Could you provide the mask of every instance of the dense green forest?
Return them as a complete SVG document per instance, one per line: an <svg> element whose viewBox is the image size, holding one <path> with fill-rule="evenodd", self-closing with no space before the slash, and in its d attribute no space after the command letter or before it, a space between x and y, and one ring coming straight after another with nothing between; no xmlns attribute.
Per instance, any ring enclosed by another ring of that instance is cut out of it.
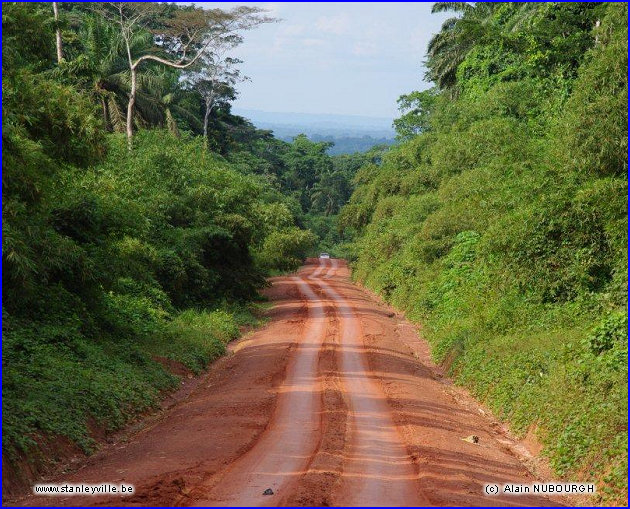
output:
<svg viewBox="0 0 630 509"><path fill-rule="evenodd" d="M227 11L153 3L63 3L4 3L3 8L3 317L3 462L20 466L23 458L50 457L59 436L89 453L98 430L113 431L158 404L162 395L180 385L173 364L197 374L222 353L243 325L255 323L260 290L268 275L297 268L305 256L324 250L350 259L355 278L418 321L437 361L522 436L536 434L558 477L597 481L602 503L623 502L627 496L627 4L608 3L436 3L433 10L454 12L429 44L426 65L430 89L410 92L399 99L398 144L361 153L330 156L331 143L300 136L287 143L230 112L243 76L232 52L257 25L277 22L256 8L240 7Z"/></svg>
<svg viewBox="0 0 630 509"><path fill-rule="evenodd" d="M534 433L540 438L558 476L596 481L603 502L624 504L627 492L627 4L597 3L473 3L439 2L433 11L455 11L428 46L427 77L436 87L403 96L399 102L403 114L395 123L401 143L383 156L381 164L366 164L355 177L357 188L340 215L340 227L355 239L346 248L353 258L354 276L419 322L437 360L447 366L458 382L470 388L519 434Z"/></svg>
<svg viewBox="0 0 630 509"><path fill-rule="evenodd" d="M257 9L240 7L226 12L165 4L65 3L12 3L3 5L3 307L3 458L10 463L42 450L49 457L53 441L62 436L90 452L95 430L115 430L140 413L157 405L163 392L179 386L178 378L168 368L174 361L197 373L224 351L226 342L239 334L239 325L255 322L251 306L269 273L295 269L318 244L331 245L342 240L333 227L335 216L351 194L353 176L373 155L329 157L327 143L314 143L302 136L287 144L229 112L240 78L239 61L229 55L248 29L273 21Z"/></svg>

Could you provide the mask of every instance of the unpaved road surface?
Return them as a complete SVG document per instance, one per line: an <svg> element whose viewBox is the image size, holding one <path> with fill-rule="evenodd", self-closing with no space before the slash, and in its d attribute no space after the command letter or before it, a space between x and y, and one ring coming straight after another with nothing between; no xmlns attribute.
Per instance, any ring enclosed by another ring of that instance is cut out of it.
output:
<svg viewBox="0 0 630 509"><path fill-rule="evenodd" d="M275 278L267 293L273 304L267 325L232 345L230 354L214 364L195 391L140 432L107 447L72 472L53 478L50 482L133 483L136 493L126 497L28 497L17 502L26 505L310 506L326 505L347 506L507 505L536 506L557 505L557 501L531 495L490 497L483 494L484 484L535 481L518 454L519 445L510 441L499 425L468 396L448 383L430 360L427 347L410 324L351 283L345 261L313 259L297 275ZM478 444L462 440L472 435L478 436ZM270 488L274 495L262 494Z"/></svg>

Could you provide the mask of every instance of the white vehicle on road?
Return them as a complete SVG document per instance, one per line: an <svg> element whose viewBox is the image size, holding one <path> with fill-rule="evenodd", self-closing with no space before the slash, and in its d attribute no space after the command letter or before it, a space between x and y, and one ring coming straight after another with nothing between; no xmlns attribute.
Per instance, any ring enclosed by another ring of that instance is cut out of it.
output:
<svg viewBox="0 0 630 509"><path fill-rule="evenodd" d="M319 256L320 259L329 259L330 257L331 256L327 253L325 252L321 252Z"/></svg>

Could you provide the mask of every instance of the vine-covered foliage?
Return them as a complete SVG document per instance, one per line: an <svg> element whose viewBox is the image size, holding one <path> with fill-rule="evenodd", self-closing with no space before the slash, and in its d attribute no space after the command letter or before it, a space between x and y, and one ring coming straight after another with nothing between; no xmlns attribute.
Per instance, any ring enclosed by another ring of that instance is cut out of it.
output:
<svg viewBox="0 0 630 509"><path fill-rule="evenodd" d="M225 343L238 335L238 325L254 318L247 312L269 270L295 270L316 240L313 234L298 227L302 212L258 167L265 162L249 145L264 136L242 119L229 115L229 105L216 115L212 140L217 151L208 150L205 141L183 120L178 131L163 128L160 113L152 125L150 96L154 67L142 82L142 94L133 151L112 121L125 98L124 66L118 65L115 31L84 6L64 5L65 62L55 62L53 13L50 4L11 4L3 6L3 451L14 459L62 435L89 451L94 425L111 431L159 402L161 392L178 386L178 379L167 366L177 363L196 373L225 351ZM251 158L241 165L237 152L248 152ZM242 127L237 131L220 123L220 118ZM195 105L192 92L184 98L188 106ZM152 44L146 36L137 44ZM166 81L178 82L172 72Z"/></svg>
<svg viewBox="0 0 630 509"><path fill-rule="evenodd" d="M398 122L402 138L409 139L385 155L381 165L366 165L356 174L356 190L340 215L340 226L355 239L349 247L354 259L355 277L421 322L437 360L446 364L458 381L468 386L519 433L537 432L558 475L597 481L602 499L612 503L627 500L627 158L627 6L623 4L468 4L442 3L440 8L464 9L429 53L429 68L441 91L405 96L405 109L415 108Z"/></svg>

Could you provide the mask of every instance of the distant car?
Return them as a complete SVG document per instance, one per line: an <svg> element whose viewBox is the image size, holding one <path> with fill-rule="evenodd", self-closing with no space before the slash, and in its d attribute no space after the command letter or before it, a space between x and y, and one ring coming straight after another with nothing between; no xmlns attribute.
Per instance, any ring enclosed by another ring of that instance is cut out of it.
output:
<svg viewBox="0 0 630 509"><path fill-rule="evenodd" d="M320 252L319 258L324 259L329 259L330 257L329 253L323 252L321 254Z"/></svg>

